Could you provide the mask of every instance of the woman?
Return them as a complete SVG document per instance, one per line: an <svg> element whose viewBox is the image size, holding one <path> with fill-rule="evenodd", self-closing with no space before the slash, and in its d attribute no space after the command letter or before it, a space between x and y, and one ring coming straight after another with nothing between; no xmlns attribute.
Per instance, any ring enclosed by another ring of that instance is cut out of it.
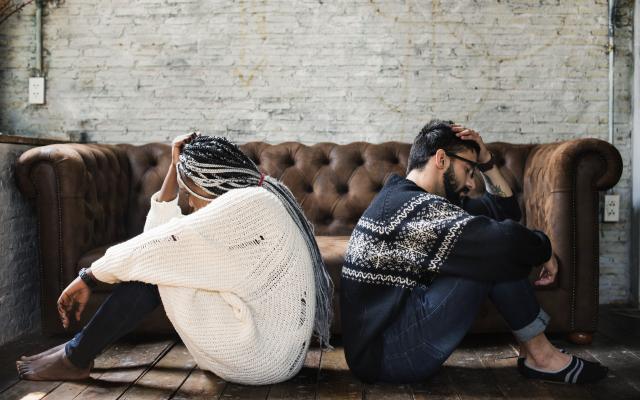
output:
<svg viewBox="0 0 640 400"><path fill-rule="evenodd" d="M134 328L136 324L162 301L167 315L198 365L231 382L256 385L276 383L293 377L302 367L311 336L314 331L323 346L328 346L333 286L324 266L310 225L290 191L280 182L259 172L255 164L227 139L189 134L173 140L172 162L160 191L153 195L143 234L112 247L68 286L59 298L58 308L64 327L69 327L69 318L79 319L95 282L120 283L86 327L67 343L35 356L22 358L17 365L22 379L42 380L81 379L88 377L93 359L109 344ZM187 192L194 212L183 217L177 204L178 186Z"/></svg>

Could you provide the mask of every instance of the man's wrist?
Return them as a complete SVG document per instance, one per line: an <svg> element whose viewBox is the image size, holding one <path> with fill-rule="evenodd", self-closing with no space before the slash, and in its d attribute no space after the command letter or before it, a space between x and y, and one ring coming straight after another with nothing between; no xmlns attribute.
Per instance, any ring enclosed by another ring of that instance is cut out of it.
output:
<svg viewBox="0 0 640 400"><path fill-rule="evenodd" d="M478 164L478 168L482 173L486 172L490 170L494 167L494 159L493 154L489 152L489 158L484 160L487 160L485 161L479 161Z"/></svg>
<svg viewBox="0 0 640 400"><path fill-rule="evenodd" d="M488 162L492 157L492 154L488 149L484 148L479 152L477 162L480 164Z"/></svg>

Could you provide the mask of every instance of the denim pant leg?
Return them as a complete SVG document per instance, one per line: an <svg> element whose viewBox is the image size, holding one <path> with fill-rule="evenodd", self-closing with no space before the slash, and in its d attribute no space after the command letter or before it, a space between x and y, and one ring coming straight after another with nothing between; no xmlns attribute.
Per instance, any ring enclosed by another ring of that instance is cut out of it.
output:
<svg viewBox="0 0 640 400"><path fill-rule="evenodd" d="M418 287L413 290L409 300L397 319L385 333L382 367L379 379L386 382L403 383L422 381L435 372L456 348L475 320L480 307L488 296L508 323L518 341L526 341L543 332L550 318L539 306L531 283L526 279L496 283L480 282L452 276L440 276L428 288Z"/></svg>
<svg viewBox="0 0 640 400"><path fill-rule="evenodd" d="M549 315L541 308L535 296L534 289L531 283L526 279L521 280L501 282L494 283L489 293L489 297L494 304L513 332L514 335L519 342L525 342L545 331L550 319Z"/></svg>
<svg viewBox="0 0 640 400"><path fill-rule="evenodd" d="M440 276L433 281L429 287L420 286L413 289L409 299L396 319L383 335L383 356L378 380L393 383L408 383L422 381L437 371L459 344L472 325L481 306L486 299L491 288L492 283L475 281L463 278L450 276Z"/></svg>
<svg viewBox="0 0 640 400"><path fill-rule="evenodd" d="M87 325L66 344L65 351L68 358L74 365L80 368L87 368L96 356L102 352L106 347L134 329L141 320L159 306L161 302L157 286L139 282L123 282L116 286L111 294L100 307Z"/></svg>

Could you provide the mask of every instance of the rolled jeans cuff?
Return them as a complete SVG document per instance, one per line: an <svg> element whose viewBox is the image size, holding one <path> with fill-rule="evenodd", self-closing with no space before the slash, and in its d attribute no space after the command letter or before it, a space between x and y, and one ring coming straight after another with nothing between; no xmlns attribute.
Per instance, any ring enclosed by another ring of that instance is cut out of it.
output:
<svg viewBox="0 0 640 400"><path fill-rule="evenodd" d="M540 311L534 320L523 328L513 331L513 333L519 342L525 342L530 340L541 333L544 332L550 320L550 316L540 307Z"/></svg>

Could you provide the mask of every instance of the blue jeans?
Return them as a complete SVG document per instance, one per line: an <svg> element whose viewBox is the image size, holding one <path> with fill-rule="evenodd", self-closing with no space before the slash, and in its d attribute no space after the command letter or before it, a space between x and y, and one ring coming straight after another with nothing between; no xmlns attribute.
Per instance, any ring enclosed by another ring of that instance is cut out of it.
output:
<svg viewBox="0 0 640 400"><path fill-rule="evenodd" d="M528 280L497 282L480 282L452 276L440 276L434 280L429 287L416 287L412 292L409 300L394 322L383 334L382 364L377 380L392 383L408 383L422 381L437 371L459 344L474 322L480 307L488 296L511 328L518 341L523 342L531 339L544 331L549 321L549 317L540 307L535 297L533 288Z"/></svg>
<svg viewBox="0 0 640 400"><path fill-rule="evenodd" d="M66 344L65 351L68 358L74 365L80 368L87 368L95 358L112 343L133 330L141 320L161 304L158 288L154 285L138 282L124 282L117 285L110 295L100 307L87 325Z"/></svg>

